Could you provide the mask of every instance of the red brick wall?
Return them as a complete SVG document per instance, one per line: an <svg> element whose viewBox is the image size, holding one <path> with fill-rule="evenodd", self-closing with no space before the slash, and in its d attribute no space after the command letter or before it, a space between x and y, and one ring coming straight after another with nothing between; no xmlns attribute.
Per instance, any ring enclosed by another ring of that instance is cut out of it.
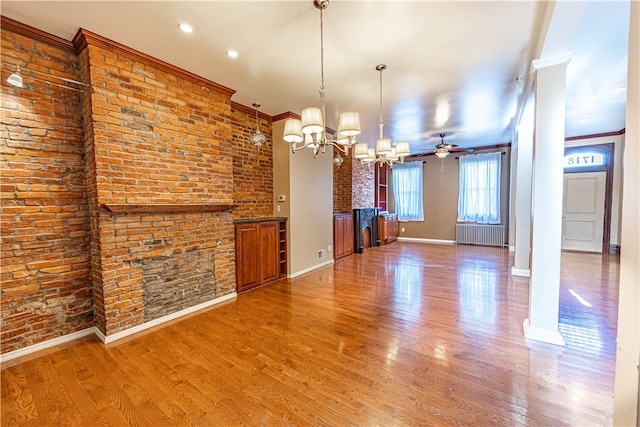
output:
<svg viewBox="0 0 640 427"><path fill-rule="evenodd" d="M333 209L334 213L350 212L354 209L359 208L370 208L375 206L375 165L370 167L362 165L359 161L353 158L353 152L351 149L349 158L345 158L341 167L339 170L334 164L333 169L333 188L334 192Z"/></svg>
<svg viewBox="0 0 640 427"><path fill-rule="evenodd" d="M93 325L89 251L89 210L86 198L83 140L79 93L31 79L44 77L28 70L34 70L78 80L77 59L71 48L61 49L8 31L3 18L1 60L3 67L1 79L2 91L0 143L2 149L1 160L2 212L1 216L2 294L2 353L85 329ZM16 65L23 69L24 88L14 88L5 81Z"/></svg>
<svg viewBox="0 0 640 427"><path fill-rule="evenodd" d="M145 318L141 265L148 265L149 260L180 259L179 274L197 274L197 267L184 266L205 258L214 262L215 283L205 290L164 309L164 314L235 291L234 235L233 219L271 216L273 200L271 147L263 146L259 152L246 140L255 128L254 110L230 102L232 91L87 32L94 45L78 38L79 56L72 44L2 17L2 63L10 67L16 65L91 83L91 87L81 93L29 80L25 70L25 88L18 89L6 84L9 71L2 71L2 233L2 353L95 326L107 335L141 324ZM271 117L260 113L260 129L271 143ZM133 203L135 208L109 212L99 204ZM200 288L193 279L185 277L189 292ZM236 212L227 207L232 204L239 205Z"/></svg>
<svg viewBox="0 0 640 427"><path fill-rule="evenodd" d="M333 212L337 213L352 212L352 193L353 165L354 159L351 157L352 153L351 149L349 158L343 155L343 162L339 170L334 163L333 170Z"/></svg>
<svg viewBox="0 0 640 427"><path fill-rule="evenodd" d="M268 116L259 113L259 129L267 137L267 143L258 148L250 142L249 137L255 132L256 124L255 111L233 103L232 106L230 119L233 130L232 134L234 193L234 201L237 206L234 210L234 219L255 218L269 217L273 215L273 164L272 141L272 119Z"/></svg>
<svg viewBox="0 0 640 427"><path fill-rule="evenodd" d="M80 59L83 78L90 82L92 90L83 98L83 108L88 159L88 177L95 176L95 184L90 186L90 202L93 208L92 237L96 325L107 336L144 323L145 313L141 262L152 258L178 256L190 251L211 249L214 253L215 279L196 287L202 296L189 296L197 304L234 291L235 282L233 217L229 206L233 203L232 135L230 90L220 89L172 69L157 61L84 30L74 40L81 50ZM176 300L176 308L167 312L176 311L184 305ZM215 210L219 204L227 205L227 209ZM168 283L166 292L173 292Z"/></svg>
<svg viewBox="0 0 640 427"><path fill-rule="evenodd" d="M375 171L374 167L378 165L366 166L362 165L359 161L353 161L352 180L352 208L368 208L375 207L375 196L374 192L375 176Z"/></svg>

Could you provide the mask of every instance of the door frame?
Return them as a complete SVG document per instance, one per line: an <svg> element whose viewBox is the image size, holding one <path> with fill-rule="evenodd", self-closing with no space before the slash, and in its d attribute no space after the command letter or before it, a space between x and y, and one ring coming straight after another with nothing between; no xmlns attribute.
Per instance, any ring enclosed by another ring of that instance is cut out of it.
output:
<svg viewBox="0 0 640 427"><path fill-rule="evenodd" d="M588 172L593 172L606 171L606 176L604 202L604 218L603 231L602 254L610 254L611 226L613 184L614 149L615 143L606 143L604 144L589 145L565 148L564 155L575 155L584 152L591 152L600 153L604 156L605 166L586 166L578 168L572 168L564 167L564 174L570 174Z"/></svg>

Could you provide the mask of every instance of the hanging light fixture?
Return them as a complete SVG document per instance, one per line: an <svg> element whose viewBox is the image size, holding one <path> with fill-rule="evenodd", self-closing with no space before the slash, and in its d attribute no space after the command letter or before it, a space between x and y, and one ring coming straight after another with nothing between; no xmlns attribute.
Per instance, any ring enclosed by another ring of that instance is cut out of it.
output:
<svg viewBox="0 0 640 427"><path fill-rule="evenodd" d="M450 145L444 143L444 139L445 135L444 133L440 133L439 135L441 138L441 143L437 144L435 149L434 152L437 157L441 159L445 158L449 155L451 147Z"/></svg>
<svg viewBox="0 0 640 427"><path fill-rule="evenodd" d="M250 141L257 147L258 151L262 145L266 142L266 136L260 131L259 126L258 108L260 107L260 103L252 103L253 107L255 108L256 126L255 132L253 134L250 138Z"/></svg>
<svg viewBox="0 0 640 427"><path fill-rule="evenodd" d="M30 81L32 80L48 84L49 85L72 90L76 91L80 91L83 89L66 85L65 83L87 87L89 86L88 84L75 80L42 72L34 69L26 68L27 75L25 77ZM16 71L10 74L6 81L11 85L20 88L24 87L24 83L22 73L20 67L16 65ZM37 74L47 77L49 79L53 79L61 81L63 83L57 83L54 81L41 79L32 75Z"/></svg>
<svg viewBox="0 0 640 427"><path fill-rule="evenodd" d="M376 69L380 74L380 89L379 102L380 108L379 131L379 138L376 143L376 149L369 148L367 143L356 143L354 156L363 164L370 165L377 163L381 165L386 164L392 169L394 162L403 162L405 157L410 155L410 151L409 142L405 141L397 142L394 147L390 138L384 138L383 131L383 112L382 108L383 102L383 86L382 73L386 68L385 64L376 65Z"/></svg>
<svg viewBox="0 0 640 427"><path fill-rule="evenodd" d="M7 82L13 86L20 88L24 87L23 86L23 81L20 70L20 67L17 67L17 69L15 73L13 73L7 78Z"/></svg>
<svg viewBox="0 0 640 427"><path fill-rule="evenodd" d="M343 112L340 116L338 130L334 140L327 138L325 127L325 120L326 116L325 107L324 66L323 10L327 8L330 0L314 0L313 4L320 12L320 49L321 71L321 84L319 92L321 103L321 107L309 107L302 110L301 119L286 119L284 128L283 139L291 145L292 153L305 148L311 148L315 158L320 151L325 152L327 144L348 155L351 146L355 144L356 136L361 133L359 118L359 114L355 112Z"/></svg>

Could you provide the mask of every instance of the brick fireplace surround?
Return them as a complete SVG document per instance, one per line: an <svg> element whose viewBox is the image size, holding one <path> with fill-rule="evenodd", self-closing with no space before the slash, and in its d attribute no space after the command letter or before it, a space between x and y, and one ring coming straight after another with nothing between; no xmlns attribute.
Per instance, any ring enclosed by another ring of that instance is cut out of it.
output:
<svg viewBox="0 0 640 427"><path fill-rule="evenodd" d="M235 293L234 220L273 215L272 158L269 146L257 151L246 139L255 127L253 110L230 101L234 91L84 30L80 30L72 43L2 17L2 63L23 68L24 88L8 87L3 66L2 141L2 354L94 327L106 338L167 315ZM28 80L29 68L88 83L82 93ZM261 129L271 142L271 117L260 114Z"/></svg>

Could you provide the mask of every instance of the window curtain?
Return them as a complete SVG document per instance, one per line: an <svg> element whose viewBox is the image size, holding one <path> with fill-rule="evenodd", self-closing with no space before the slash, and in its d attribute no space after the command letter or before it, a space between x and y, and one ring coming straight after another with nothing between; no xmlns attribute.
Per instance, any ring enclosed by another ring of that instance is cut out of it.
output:
<svg viewBox="0 0 640 427"><path fill-rule="evenodd" d="M501 223L500 214L500 196L501 152L493 152L474 155L459 156L459 178L458 221L465 222L473 222L485 224L497 224Z"/></svg>
<svg viewBox="0 0 640 427"><path fill-rule="evenodd" d="M422 162L395 163L392 170L392 181L396 213L398 214L398 220L403 222L412 221L424 221L423 206L423 166Z"/></svg>

